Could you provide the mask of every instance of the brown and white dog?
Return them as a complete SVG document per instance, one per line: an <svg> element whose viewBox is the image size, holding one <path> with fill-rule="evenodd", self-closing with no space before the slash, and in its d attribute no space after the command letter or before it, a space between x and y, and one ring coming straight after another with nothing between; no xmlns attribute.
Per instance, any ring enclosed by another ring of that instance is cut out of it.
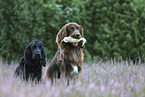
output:
<svg viewBox="0 0 145 97"><path fill-rule="evenodd" d="M71 80L77 76L82 72L83 64L84 55L83 52L84 45L81 44L84 42L80 41L79 43L66 43L63 41L64 37L68 37L69 36L75 39L79 39L84 37L83 30L82 26L81 26L76 23L71 22L62 27L58 33L56 38L56 42L58 46L58 49L54 57L50 63L49 67L46 70L45 75L45 79L47 78L51 79L51 83L53 84L53 81L57 79L61 79L64 74L66 79L67 77L68 79L68 80L67 84L69 85Z"/></svg>

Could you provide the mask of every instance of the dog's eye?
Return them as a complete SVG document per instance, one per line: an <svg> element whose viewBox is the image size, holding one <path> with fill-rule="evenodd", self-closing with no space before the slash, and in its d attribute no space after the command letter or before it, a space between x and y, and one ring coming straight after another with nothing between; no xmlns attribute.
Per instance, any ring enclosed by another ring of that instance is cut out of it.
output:
<svg viewBox="0 0 145 97"><path fill-rule="evenodd" d="M41 44L39 47L40 48L42 48Z"/></svg>
<svg viewBox="0 0 145 97"><path fill-rule="evenodd" d="M76 29L79 29L79 27L76 27Z"/></svg>
<svg viewBox="0 0 145 97"><path fill-rule="evenodd" d="M74 29L75 28L70 28L69 31L73 31Z"/></svg>
<svg viewBox="0 0 145 97"><path fill-rule="evenodd" d="M34 45L33 48L36 48L36 45Z"/></svg>

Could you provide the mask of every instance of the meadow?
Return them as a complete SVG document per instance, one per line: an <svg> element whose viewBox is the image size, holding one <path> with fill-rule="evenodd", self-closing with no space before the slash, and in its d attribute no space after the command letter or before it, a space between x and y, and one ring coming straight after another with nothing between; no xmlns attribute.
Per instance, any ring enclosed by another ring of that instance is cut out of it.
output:
<svg viewBox="0 0 145 97"><path fill-rule="evenodd" d="M67 86L66 83L63 83L55 85L50 85L50 81L47 80L45 84L43 83L35 84L30 82L26 83L17 78L14 77L14 72L16 68L18 65L18 63L11 63L11 65L7 65L7 63L3 63L1 59L0 62L0 97L145 97L145 64L138 62L140 63L134 63L131 61L123 61L117 62L119 61L112 60L105 62L103 61L86 63L83 64L83 71L82 73L77 80L75 85L71 85Z"/></svg>

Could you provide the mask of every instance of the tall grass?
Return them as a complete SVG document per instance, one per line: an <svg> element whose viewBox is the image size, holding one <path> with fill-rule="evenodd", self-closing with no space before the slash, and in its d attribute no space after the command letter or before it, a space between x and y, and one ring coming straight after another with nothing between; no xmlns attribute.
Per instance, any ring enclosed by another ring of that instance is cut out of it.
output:
<svg viewBox="0 0 145 97"><path fill-rule="evenodd" d="M50 81L46 81L46 84L42 83L36 84L29 82L30 83L25 83L18 78L14 78L14 72L18 64L17 63L13 63L10 65L8 65L0 60L0 97L145 97L145 65L140 63L136 64L133 64L133 62L124 61L120 62L112 61L105 62L101 61L97 63L84 63L83 72L77 80L75 85L72 85L68 86L64 83L63 83L56 85L50 85Z"/></svg>

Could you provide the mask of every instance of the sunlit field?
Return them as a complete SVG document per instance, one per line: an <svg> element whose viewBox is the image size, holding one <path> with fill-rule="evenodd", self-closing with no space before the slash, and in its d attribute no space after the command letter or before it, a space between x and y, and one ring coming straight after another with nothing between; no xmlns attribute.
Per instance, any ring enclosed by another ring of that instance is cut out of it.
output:
<svg viewBox="0 0 145 97"><path fill-rule="evenodd" d="M136 64L131 61L130 62L126 61L116 62L118 61L111 61L111 60L107 62L100 61L96 63L84 63L83 67L83 71L82 73L77 80L75 85L71 85L67 86L66 83L62 83L55 85L50 85L50 81L47 80L45 84L43 83L35 84L30 82L26 83L17 78L14 77L14 72L16 68L18 65L18 63L13 63L10 65L8 65L0 60L0 97L145 97L145 64L141 63L136 63Z"/></svg>

